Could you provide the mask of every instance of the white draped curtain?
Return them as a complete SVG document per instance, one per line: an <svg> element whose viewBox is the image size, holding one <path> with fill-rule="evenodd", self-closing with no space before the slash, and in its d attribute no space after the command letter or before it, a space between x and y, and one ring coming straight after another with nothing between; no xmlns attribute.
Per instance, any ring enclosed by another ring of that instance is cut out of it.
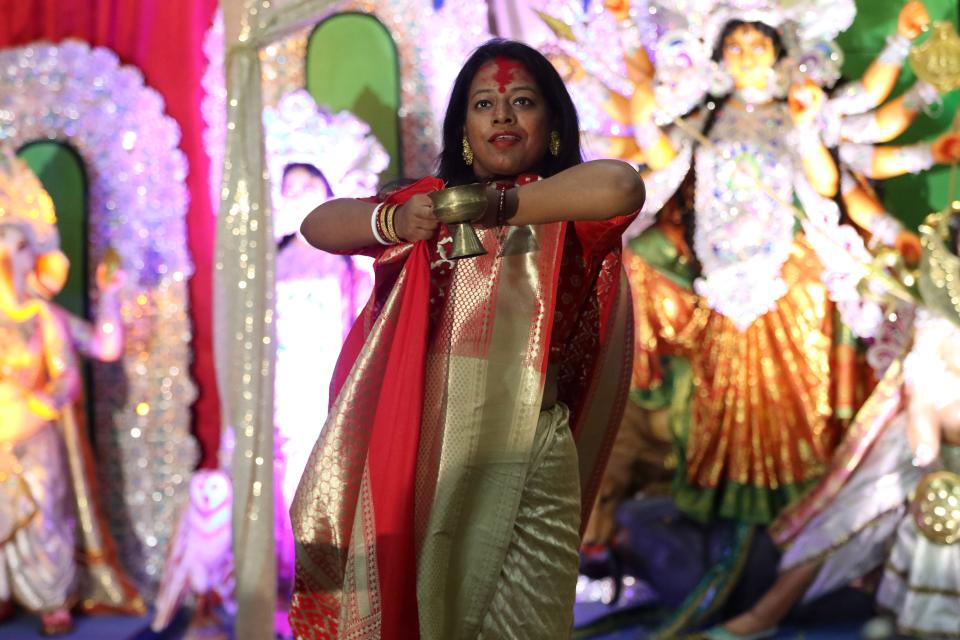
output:
<svg viewBox="0 0 960 640"><path fill-rule="evenodd" d="M225 23L228 128L216 243L214 306L215 361L225 429L233 430L235 438L232 472L234 490L232 534L236 569L237 616L234 635L240 640L274 639L274 612L276 604L276 560L274 532L273 443L274 327L274 270L275 248L271 227L263 137L260 49L318 20L333 0L221 0Z"/></svg>

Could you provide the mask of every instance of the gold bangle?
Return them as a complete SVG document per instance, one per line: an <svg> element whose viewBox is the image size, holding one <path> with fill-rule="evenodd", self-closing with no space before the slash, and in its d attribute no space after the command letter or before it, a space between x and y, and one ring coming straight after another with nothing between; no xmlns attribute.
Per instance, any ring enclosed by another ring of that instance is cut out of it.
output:
<svg viewBox="0 0 960 640"><path fill-rule="evenodd" d="M388 240L396 244L401 242L395 228L395 214L399 207L399 204L394 204L389 208L386 219L386 231L388 235Z"/></svg>
<svg viewBox="0 0 960 640"><path fill-rule="evenodd" d="M388 245L392 243L387 230L386 217L391 205L382 203L378 212L377 227L383 238L384 244Z"/></svg>
<svg viewBox="0 0 960 640"><path fill-rule="evenodd" d="M396 229L396 215L402 205L397 204L391 215L391 220L390 224L393 237L397 243L402 243L403 241Z"/></svg>
<svg viewBox="0 0 960 640"><path fill-rule="evenodd" d="M388 205L384 207L382 215L383 217L382 230L386 241L391 244L395 244L395 243L390 230L390 219L391 213L395 205Z"/></svg>

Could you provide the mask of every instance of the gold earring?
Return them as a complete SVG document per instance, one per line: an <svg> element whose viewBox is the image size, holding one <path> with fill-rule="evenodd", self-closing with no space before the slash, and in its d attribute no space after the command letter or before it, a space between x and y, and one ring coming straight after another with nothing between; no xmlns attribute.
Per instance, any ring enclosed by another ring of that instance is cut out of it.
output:
<svg viewBox="0 0 960 640"><path fill-rule="evenodd" d="M462 154L464 162L467 166L471 166L474 160L474 156L473 151L465 134L464 134L462 142Z"/></svg>
<svg viewBox="0 0 960 640"><path fill-rule="evenodd" d="M559 134L556 130L552 130L550 134L549 141L549 150L551 154L555 157L559 155L560 147L560 138Z"/></svg>

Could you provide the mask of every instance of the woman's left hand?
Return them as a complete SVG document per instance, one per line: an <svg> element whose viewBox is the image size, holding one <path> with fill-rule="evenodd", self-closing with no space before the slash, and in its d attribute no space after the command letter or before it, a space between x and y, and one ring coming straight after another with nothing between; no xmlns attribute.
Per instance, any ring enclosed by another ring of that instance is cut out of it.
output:
<svg viewBox="0 0 960 640"><path fill-rule="evenodd" d="M788 106L790 114L795 124L799 126L811 126L822 109L825 99L825 95L822 89L812 81L808 80L802 83L798 83L791 86L788 93Z"/></svg>

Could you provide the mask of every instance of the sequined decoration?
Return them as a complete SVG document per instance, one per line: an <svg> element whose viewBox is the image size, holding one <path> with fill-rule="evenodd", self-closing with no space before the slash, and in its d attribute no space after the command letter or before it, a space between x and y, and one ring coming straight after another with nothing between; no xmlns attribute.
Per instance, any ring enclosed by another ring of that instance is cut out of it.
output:
<svg viewBox="0 0 960 640"><path fill-rule="evenodd" d="M37 140L56 140L70 145L82 158L88 181L89 281L109 246L116 251L129 280L119 294L127 339L121 363L93 364L93 407L99 478L109 525L120 546L121 557L145 594L152 594L159 579L177 515L187 497L188 483L199 452L190 431L190 406L197 392L189 376L191 330L188 313L187 281L193 268L188 254L184 218L187 209L186 158L178 148L181 133L175 121L165 115L162 96L144 85L142 74L133 67L121 66L114 52L69 39L57 45L42 43L0 51L0 142L16 148Z"/></svg>
<svg viewBox="0 0 960 640"><path fill-rule="evenodd" d="M226 97L227 93L224 68L225 49L224 40L224 20L222 10L218 8L211 24L204 36L203 49L207 62L201 82L204 93L201 103L201 111L206 125L202 134L204 146L209 159L209 182L211 198L211 209L216 216L220 205L220 193L222 178L227 125Z"/></svg>
<svg viewBox="0 0 960 640"><path fill-rule="evenodd" d="M703 266L703 277L695 282L696 291L707 300L710 307L728 317L743 331L758 317L772 309L779 298L786 294L786 286L780 275L781 269L790 254L794 236L794 214L780 203L790 201L797 170L786 139L795 135L783 103L771 103L751 112L728 108L721 113L711 134L715 148L702 147L694 154L698 181L695 196L696 226L693 247ZM755 189L751 180L762 178L779 197L779 202Z"/></svg>
<svg viewBox="0 0 960 640"><path fill-rule="evenodd" d="M400 123L404 171L407 176L418 177L432 173L438 151L437 144L450 90L455 77L470 51L492 37L487 28L487 8L485 3L472 0L447 0L440 9L434 9L433 4L422 0L349 0L333 3L316 18L316 23L337 14L357 11L369 14L378 19L388 30L397 48L401 84ZM265 47L260 54L265 106L275 106L283 95L304 86L304 70L310 28L297 31L283 40ZM409 20L410 15L416 15L418 20Z"/></svg>
<svg viewBox="0 0 960 640"><path fill-rule="evenodd" d="M316 18L317 23L337 13L360 11L373 15L386 25L397 47L401 70L401 99L400 118L404 168L408 176L431 174L438 150L436 146L449 92L456 74L470 51L493 36L487 29L486 4L467 0L448 1L437 11L432 4L414 0L398 0L391 2L353 1L337 3ZM205 39L204 50L209 61L203 80L205 95L203 109L207 130L204 135L205 147L211 160L210 180L215 211L218 207L226 124L222 13L219 9ZM285 38L262 49L260 55L264 107L276 107L283 96L305 86L305 62L308 40L314 26L297 30ZM404 17L410 15L418 15L416 25ZM422 100L423 94L431 97L428 104Z"/></svg>
<svg viewBox="0 0 960 640"><path fill-rule="evenodd" d="M575 0L543 0L541 17L549 28L531 34L531 44L547 54L564 77L579 112L581 128L587 135L584 144L587 157L610 157L603 138L638 135L620 98L628 101L645 70L634 66L637 52L642 48L655 65L656 119L660 125L687 113L703 101L707 94L724 95L732 89L729 76L711 60L716 38L725 24L732 19L760 20L775 27L787 27L795 37L785 38L786 55L776 70L785 77L810 77L826 83L838 77L843 52L830 40L851 25L857 11L853 0L806 0L797 3L786 0L633 0L623 11L606 9L606 3ZM616 96L611 109L608 103L611 91Z"/></svg>
<svg viewBox="0 0 960 640"><path fill-rule="evenodd" d="M310 26L295 33L282 40L267 46L260 51L262 86L264 94L263 101L265 108L277 106L284 95L306 87L306 58L309 40L314 27Z"/></svg>

